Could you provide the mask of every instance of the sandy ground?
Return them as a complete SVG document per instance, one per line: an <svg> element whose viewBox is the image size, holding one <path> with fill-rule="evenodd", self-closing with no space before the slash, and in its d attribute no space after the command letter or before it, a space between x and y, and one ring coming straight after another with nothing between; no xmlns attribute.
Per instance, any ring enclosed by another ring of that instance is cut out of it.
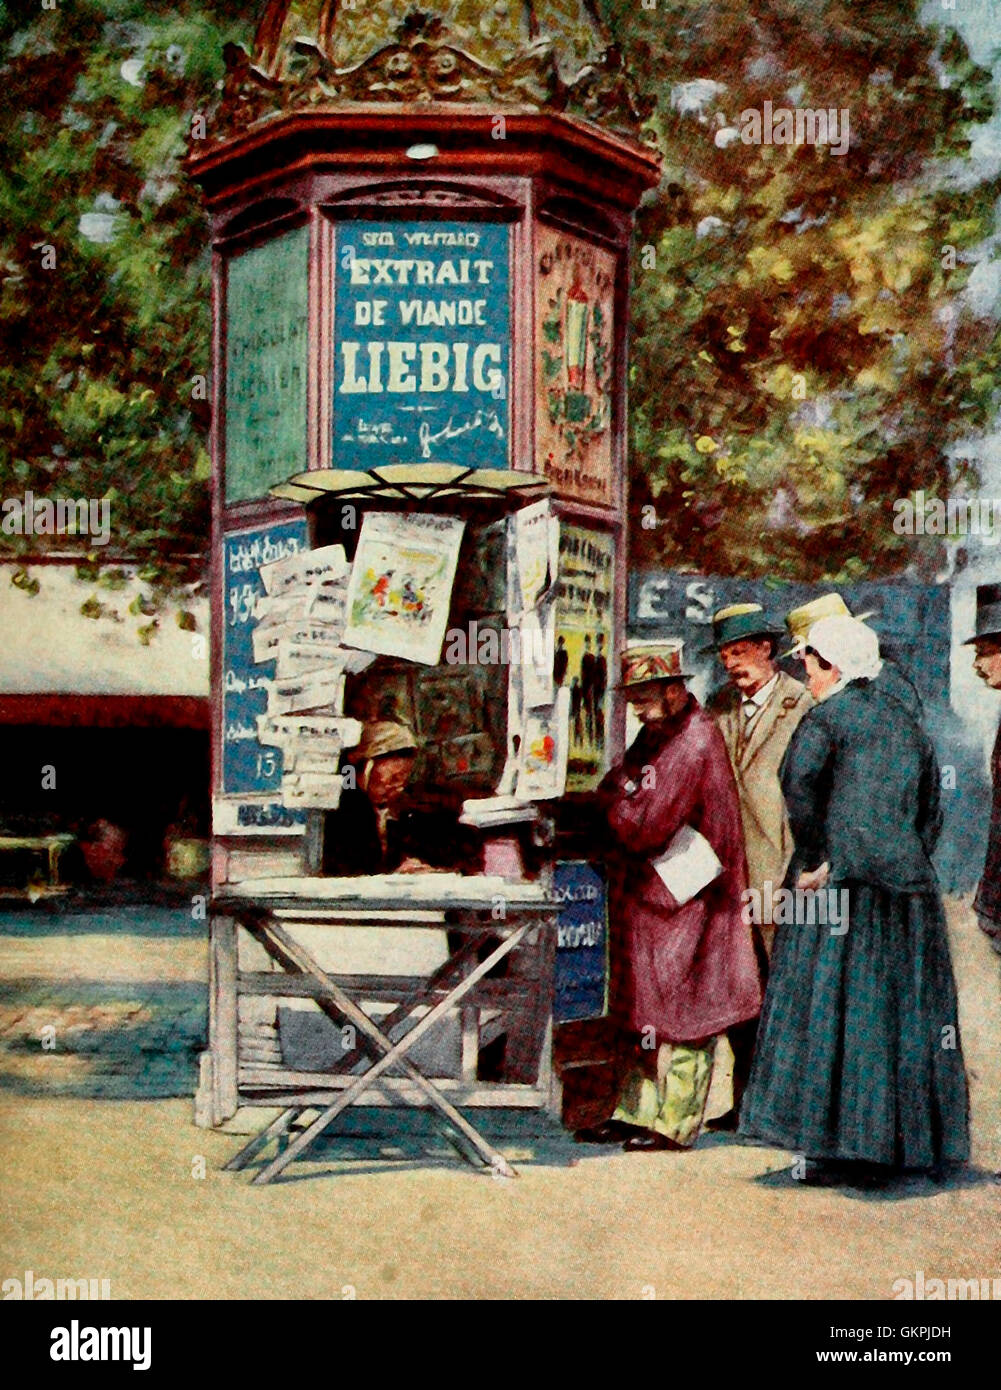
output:
<svg viewBox="0 0 1001 1390"><path fill-rule="evenodd" d="M691 1154L638 1156L577 1146L558 1130L499 1119L490 1132L520 1168L516 1181L497 1180L463 1164L429 1125L400 1126L389 1113L358 1112L316 1160L297 1164L285 1181L263 1189L220 1167L242 1142L234 1135L195 1129L190 1099L110 1100L36 1093L52 1067L86 1068L86 1054L43 1057L21 1045L0 1068L0 1275L110 1278L114 1298L358 1297L848 1298L887 1299L899 1278L1001 1276L1001 1189L991 1176L1001 1165L1001 963L977 932L966 902L950 906L952 939L973 1108L975 1162L968 1173L944 1186L913 1178L879 1194L805 1188L787 1175L790 1156L706 1136ZM9 988L30 972L87 969L103 954L94 940L50 935L42 941L0 939L0 979ZM111 944L116 979L146 978L155 966L186 980L201 944L160 940ZM128 1025L143 1013L127 1001L97 1016L75 1015L77 1028ZM723 1109L727 1097L720 1081L713 1109Z"/></svg>

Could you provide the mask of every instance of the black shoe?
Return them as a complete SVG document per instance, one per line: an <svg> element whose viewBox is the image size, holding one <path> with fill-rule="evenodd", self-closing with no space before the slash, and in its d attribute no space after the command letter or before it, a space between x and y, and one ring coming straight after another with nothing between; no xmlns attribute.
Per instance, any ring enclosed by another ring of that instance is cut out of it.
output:
<svg viewBox="0 0 1001 1390"><path fill-rule="evenodd" d="M853 1160L807 1160L801 1172L799 1163L789 1170L795 1179L807 1186L830 1187L851 1187L870 1190L880 1189L893 1180L895 1173L893 1169Z"/></svg>
<svg viewBox="0 0 1001 1390"><path fill-rule="evenodd" d="M723 1114L707 1121L705 1125L706 1130L712 1132L733 1133L737 1132L739 1121L739 1113L733 1108Z"/></svg>
<svg viewBox="0 0 1001 1390"><path fill-rule="evenodd" d="M579 1143L617 1145L621 1144L629 1135L643 1132L636 1127L609 1118L595 1126L579 1129L574 1134L575 1141Z"/></svg>
<svg viewBox="0 0 1001 1390"><path fill-rule="evenodd" d="M800 1160L787 1171L795 1180L806 1186L827 1187L845 1186L844 1170L842 1165L826 1160Z"/></svg>
<svg viewBox="0 0 1001 1390"><path fill-rule="evenodd" d="M678 1143L669 1137L653 1131L644 1131L628 1138L623 1145L624 1152L646 1152L668 1151L683 1152L687 1151L686 1147Z"/></svg>

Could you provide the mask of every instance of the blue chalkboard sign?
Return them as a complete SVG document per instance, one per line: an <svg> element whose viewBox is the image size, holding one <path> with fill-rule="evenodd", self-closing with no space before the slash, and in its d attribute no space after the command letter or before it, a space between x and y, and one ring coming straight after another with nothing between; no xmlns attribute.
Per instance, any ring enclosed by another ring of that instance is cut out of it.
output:
<svg viewBox="0 0 1001 1390"><path fill-rule="evenodd" d="M280 790L283 761L278 750L263 747L258 741L256 718L267 711L266 682L274 676L274 662L255 664L252 644L257 598L265 593L260 576L260 567L308 548L308 532L304 519L229 533L224 538L224 606L222 682L222 791L225 796L259 796ZM305 812L285 810L276 794L274 806L254 805L240 808L240 826L279 827L305 823Z"/></svg>
<svg viewBox="0 0 1001 1390"><path fill-rule="evenodd" d="M558 861L554 867L553 894L558 911L554 1004L554 1021L560 1023L599 1017L605 1013L607 1005L607 964L608 960L607 893L605 879L593 866L583 861Z"/></svg>
<svg viewBox="0 0 1001 1390"><path fill-rule="evenodd" d="M365 470L390 463L446 463L478 468L510 468L509 388L510 318L509 227L498 223L352 221L338 227L336 252L333 467Z"/></svg>

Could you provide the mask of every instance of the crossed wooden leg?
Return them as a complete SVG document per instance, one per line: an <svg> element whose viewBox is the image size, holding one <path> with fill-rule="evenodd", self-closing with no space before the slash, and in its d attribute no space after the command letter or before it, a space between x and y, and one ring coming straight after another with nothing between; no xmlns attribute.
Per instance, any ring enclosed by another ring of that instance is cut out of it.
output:
<svg viewBox="0 0 1001 1390"><path fill-rule="evenodd" d="M244 925L284 966L312 976L319 987L317 1002L332 1006L339 1016L347 1019L381 1056L252 1180L254 1186L269 1183L312 1144L334 1119L366 1091L377 1077L392 1067L398 1067L422 1092L428 1101L464 1136L493 1171L507 1178L517 1174L501 1153L494 1149L406 1056L412 1047L520 942L532 924L527 922L516 928L417 1023L404 1037L394 1044L357 1004L324 972L307 951L278 924L262 913L244 919ZM289 1107L227 1163L228 1169L241 1168L266 1142L286 1131L297 1116L309 1107Z"/></svg>

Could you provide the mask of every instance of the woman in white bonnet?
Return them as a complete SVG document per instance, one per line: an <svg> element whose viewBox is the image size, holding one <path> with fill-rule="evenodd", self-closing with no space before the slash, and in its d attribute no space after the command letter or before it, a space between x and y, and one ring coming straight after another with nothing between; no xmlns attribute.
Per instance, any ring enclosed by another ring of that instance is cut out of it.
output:
<svg viewBox="0 0 1001 1390"><path fill-rule="evenodd" d="M809 689L818 702L799 723L779 772L796 847L785 884L791 904L778 923L755 1058L741 1116L740 1135L805 1155L807 1182L872 1182L903 1170L940 1170L969 1158L968 1102L944 912L931 856L941 826L938 759L919 722L878 679L882 667L877 634L856 618L840 616L819 620L810 630L803 656Z"/></svg>
<svg viewBox="0 0 1001 1390"><path fill-rule="evenodd" d="M804 655L815 659L806 661L808 684L815 699L822 700L855 679L875 680L883 668L877 634L861 620L847 616L834 616L819 620L810 630ZM838 672L833 681L828 672Z"/></svg>

